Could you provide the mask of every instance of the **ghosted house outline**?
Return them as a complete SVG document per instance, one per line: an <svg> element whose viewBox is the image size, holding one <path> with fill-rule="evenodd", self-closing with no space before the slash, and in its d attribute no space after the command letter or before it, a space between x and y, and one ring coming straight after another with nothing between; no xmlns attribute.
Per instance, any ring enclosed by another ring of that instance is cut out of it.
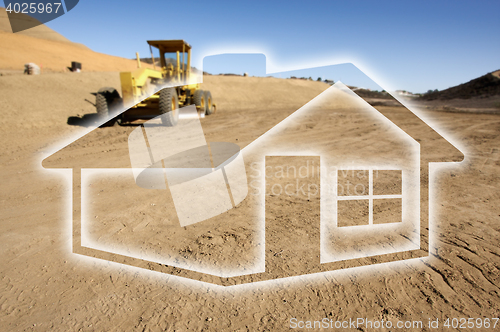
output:
<svg viewBox="0 0 500 332"><path fill-rule="evenodd" d="M81 245L81 225L79 220L80 216L73 215L73 252L79 254L143 268L196 280L227 286L293 276L324 272L352 267L423 257L428 256L429 246L429 186L428 179L430 162L459 162L463 160L463 154L449 143L440 135L444 145L449 145L442 150L452 151L449 156L430 156L427 152L428 147L427 142L412 131L412 127L399 122L397 118L391 119L380 111L373 108L378 113L392 123L414 141L419 148L419 174L418 178L419 184L419 243L418 248L404 251L398 251L397 255L380 253L375 255L336 260L324 259L323 248L319 245L321 241L319 237L309 240L318 242L317 256L313 252L312 256L316 256L303 270L287 271L285 261L276 262L277 258L274 251L269 252L268 236L265 237L265 254L264 259L265 267L263 271L250 274L227 277L208 274L201 271L188 270L176 266L159 264L145 260L86 247ZM78 211L81 204L81 193L79 186L81 173L79 168L73 166L73 211ZM246 155L245 151L265 139L269 132L281 130L287 121L305 110L305 105L242 150L244 160ZM435 133L431 126L424 123L412 112L408 108L404 107L406 114L417 119L431 131ZM272 271L267 270L271 260L275 263L273 267L279 266ZM307 154L295 155L291 153L286 156L312 156ZM274 155L263 155L263 159ZM322 200L322 210L325 205ZM416 136L420 142L415 141ZM370 221L371 226L374 221ZM323 234L323 228L320 233Z"/></svg>

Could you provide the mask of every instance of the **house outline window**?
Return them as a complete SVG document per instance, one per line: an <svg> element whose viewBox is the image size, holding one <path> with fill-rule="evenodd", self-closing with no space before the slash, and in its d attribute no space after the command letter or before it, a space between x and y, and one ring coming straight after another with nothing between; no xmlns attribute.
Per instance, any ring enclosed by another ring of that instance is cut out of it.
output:
<svg viewBox="0 0 500 332"><path fill-rule="evenodd" d="M385 168L381 169L373 167L364 167L357 169L338 169L336 176L336 184L335 188L336 192L336 206L337 204L336 215L337 227L369 226L381 224L381 223L374 223L374 200L394 200L399 199L401 203L400 220L396 221L382 223L384 224L393 224L398 222L402 222L403 208L403 170L396 168ZM365 201L368 200L368 224L350 225L339 225L340 214L339 207L339 202L344 201ZM341 174L347 174L351 172L352 172L353 176L355 172L368 172L368 194L358 194L356 187L360 184L354 185L354 194L347 193L349 195L339 195L338 190L340 183L339 179ZM400 194L374 194L374 173L375 171L378 179L379 172L387 172L385 171L394 172L400 172L400 178L398 179L400 187Z"/></svg>

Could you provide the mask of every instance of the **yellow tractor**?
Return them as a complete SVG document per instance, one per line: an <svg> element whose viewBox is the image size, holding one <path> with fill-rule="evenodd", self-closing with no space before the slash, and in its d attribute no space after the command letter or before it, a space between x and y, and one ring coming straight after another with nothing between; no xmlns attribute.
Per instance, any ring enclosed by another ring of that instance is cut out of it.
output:
<svg viewBox="0 0 500 332"><path fill-rule="evenodd" d="M183 40L154 40L149 42L153 66L154 69L141 68L141 63L137 54L138 69L132 72L120 72L122 98L116 89L107 87L100 89L96 95L96 106L97 112L103 119L113 118L106 125L119 124L140 119L150 119L162 114L162 124L169 126L175 126L179 118L179 107L195 104L198 111L205 115L209 115L215 112L216 107L212 100L211 92L200 89L200 84L194 83L195 77L191 72L191 46ZM156 70L155 60L152 47L159 49L161 70ZM117 116L117 113L124 109L128 110Z"/></svg>

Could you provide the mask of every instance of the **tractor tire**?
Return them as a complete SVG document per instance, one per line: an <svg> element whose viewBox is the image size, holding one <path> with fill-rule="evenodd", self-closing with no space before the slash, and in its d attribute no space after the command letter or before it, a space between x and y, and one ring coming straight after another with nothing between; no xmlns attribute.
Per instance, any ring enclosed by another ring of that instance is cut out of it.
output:
<svg viewBox="0 0 500 332"><path fill-rule="evenodd" d="M111 126L116 122L116 118L109 119L116 111L122 101L119 94L115 88L106 87L99 90L96 95L96 110L100 120L110 119L102 126Z"/></svg>
<svg viewBox="0 0 500 332"><path fill-rule="evenodd" d="M214 112L213 101L212 96L210 92L211 91L205 91L206 109L205 113L207 116L213 114Z"/></svg>
<svg viewBox="0 0 500 332"><path fill-rule="evenodd" d="M96 95L96 110L100 118L106 118L108 115L108 104L105 95L98 92Z"/></svg>
<svg viewBox="0 0 500 332"><path fill-rule="evenodd" d="M193 101L197 108L199 107L201 112L202 113L206 114L206 96L203 90L196 90L193 96Z"/></svg>
<svg viewBox="0 0 500 332"><path fill-rule="evenodd" d="M166 88L161 90L159 96L159 109L161 116L161 118L163 125L171 127L175 126L178 122L179 116L179 103L177 93L174 88Z"/></svg>

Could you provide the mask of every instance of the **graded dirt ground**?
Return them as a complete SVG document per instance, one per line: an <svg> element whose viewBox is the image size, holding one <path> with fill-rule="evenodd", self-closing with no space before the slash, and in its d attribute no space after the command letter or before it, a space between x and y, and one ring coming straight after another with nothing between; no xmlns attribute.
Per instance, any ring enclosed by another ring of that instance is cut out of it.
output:
<svg viewBox="0 0 500 332"><path fill-rule="evenodd" d="M432 198L433 217L430 230L433 240L429 257L418 259L282 280L224 288L80 256L71 253L71 212L68 207L72 184L56 172L43 169L40 162L70 137L75 138L89 131L86 121L73 119L73 126L67 123L70 117L80 118L95 112L93 92L103 86L119 86L118 73L65 73L35 76L12 75L0 77L0 103L2 109L0 142L2 146L1 163L2 186L0 201L1 248L0 253L0 331L274 331L289 330L291 318L306 321L326 318L341 321L359 318L398 321L422 321L425 326L429 319L438 319L441 325L446 318L500 317L500 251L498 244L500 233L499 183L500 179L500 116L493 114L451 113L420 110L419 115L455 141L465 154L465 160L432 174L431 180L435 185ZM208 141L231 141L244 147L329 86L321 83L267 78L206 76L205 80L219 106L218 111L201 122ZM111 160L127 153L126 136L132 127L97 128L94 133L98 138L66 158L83 163L90 158L107 154ZM375 106L423 134L427 133L418 121L397 107ZM301 199L288 199L275 208L275 213L293 211L292 219L312 217L311 212L300 211ZM364 128L345 115L345 130L364 132ZM291 96L288 101L272 105L272 95ZM234 241L233 236L203 241ZM317 126L317 130L328 133L328 126ZM220 86L231 86L233 90L220 90ZM345 146L346 153L353 147Z"/></svg>

